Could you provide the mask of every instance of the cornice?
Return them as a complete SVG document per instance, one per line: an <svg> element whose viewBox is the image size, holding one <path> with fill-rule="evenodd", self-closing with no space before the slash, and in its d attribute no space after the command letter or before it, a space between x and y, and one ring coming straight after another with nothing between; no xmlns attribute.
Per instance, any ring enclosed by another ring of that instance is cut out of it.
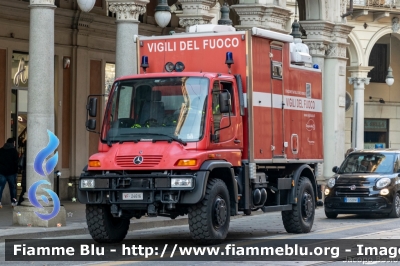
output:
<svg viewBox="0 0 400 266"><path fill-rule="evenodd" d="M146 10L146 5L151 1L149 0L129 0L131 1L125 0L127 1L119 0L108 0L108 10L113 13L116 13L116 20L119 21L127 21L138 22L139 15L145 14Z"/></svg>
<svg viewBox="0 0 400 266"><path fill-rule="evenodd" d="M292 13L289 9L274 5L262 5L258 4L252 5L247 5L240 4L231 6L232 9L234 9L239 17L241 24L235 27L245 30L255 27L271 30L284 33L287 33L286 26L288 20L289 20Z"/></svg>
<svg viewBox="0 0 400 266"><path fill-rule="evenodd" d="M306 32L307 36L307 39L330 39L332 34L332 32L336 24L334 23L329 22L325 21L300 21L299 23Z"/></svg>

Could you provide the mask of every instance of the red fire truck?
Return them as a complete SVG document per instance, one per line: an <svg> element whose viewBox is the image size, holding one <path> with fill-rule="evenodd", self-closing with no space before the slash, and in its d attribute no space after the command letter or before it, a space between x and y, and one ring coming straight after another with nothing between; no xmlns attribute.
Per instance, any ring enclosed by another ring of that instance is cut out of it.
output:
<svg viewBox="0 0 400 266"><path fill-rule="evenodd" d="M231 216L243 214L249 215L254 211L261 210L265 212L281 211L284 227L288 233L308 233L312 228L316 208L322 195L316 179L319 163L323 163L321 72L316 65L312 65L304 44L299 45L292 36L256 28L249 31L235 31L232 26L192 26L191 32L157 37L138 37L137 42L140 74L120 77L115 80L106 105L98 146L98 153L92 155L80 178L78 196L80 202L86 204L87 223L90 234L98 242L118 242L124 239L128 231L131 218L165 216L173 219L187 214L192 238L201 243L213 243L220 242L227 237ZM95 130L98 96L88 96L88 117L86 126L89 131Z"/></svg>

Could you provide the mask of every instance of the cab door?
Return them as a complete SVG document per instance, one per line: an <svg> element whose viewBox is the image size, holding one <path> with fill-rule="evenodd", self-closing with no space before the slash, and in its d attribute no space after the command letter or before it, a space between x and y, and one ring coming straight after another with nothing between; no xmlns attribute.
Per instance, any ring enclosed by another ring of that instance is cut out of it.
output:
<svg viewBox="0 0 400 266"><path fill-rule="evenodd" d="M238 101L238 96L236 88L236 82L233 80L227 80L215 79L212 84L210 104L211 108L211 119L210 123L211 135L210 145L212 149L223 149L242 148L243 143L242 128L240 113L238 109L239 106ZM222 114L219 108L219 96L221 92L228 92L230 96L231 108L231 112Z"/></svg>

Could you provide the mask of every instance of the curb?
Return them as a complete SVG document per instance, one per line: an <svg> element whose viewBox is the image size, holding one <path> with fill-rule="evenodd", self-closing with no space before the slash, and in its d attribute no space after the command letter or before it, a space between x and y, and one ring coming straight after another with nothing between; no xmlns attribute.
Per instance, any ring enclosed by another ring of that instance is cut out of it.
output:
<svg viewBox="0 0 400 266"><path fill-rule="evenodd" d="M66 236L86 234L89 235L86 223L82 223L83 227L81 228L65 228L57 230L57 229L49 231L44 231L49 228L43 228L43 231L28 232L12 234L0 236L0 241L3 242L7 239L24 239L45 238ZM187 216L183 217L174 219L157 221L144 221L136 222L136 220L131 221L131 223L129 227L129 231L150 229L155 228L175 226L188 225L188 220ZM246 215L240 214L235 216L231 216L231 220L239 219L247 217ZM254 211L248 218L252 216L264 214L262 211ZM20 227L25 228L26 227Z"/></svg>

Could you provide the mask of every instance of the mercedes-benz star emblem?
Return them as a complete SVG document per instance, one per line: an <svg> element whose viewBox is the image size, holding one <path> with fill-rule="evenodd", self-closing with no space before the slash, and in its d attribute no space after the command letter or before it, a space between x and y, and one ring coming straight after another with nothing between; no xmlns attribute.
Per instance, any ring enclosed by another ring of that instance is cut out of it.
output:
<svg viewBox="0 0 400 266"><path fill-rule="evenodd" d="M142 164L143 161L143 157L141 156L137 156L133 159L133 163L136 165L138 165Z"/></svg>
<svg viewBox="0 0 400 266"><path fill-rule="evenodd" d="M354 186L353 184L351 187L350 185L350 190L355 190L356 188L355 184Z"/></svg>

